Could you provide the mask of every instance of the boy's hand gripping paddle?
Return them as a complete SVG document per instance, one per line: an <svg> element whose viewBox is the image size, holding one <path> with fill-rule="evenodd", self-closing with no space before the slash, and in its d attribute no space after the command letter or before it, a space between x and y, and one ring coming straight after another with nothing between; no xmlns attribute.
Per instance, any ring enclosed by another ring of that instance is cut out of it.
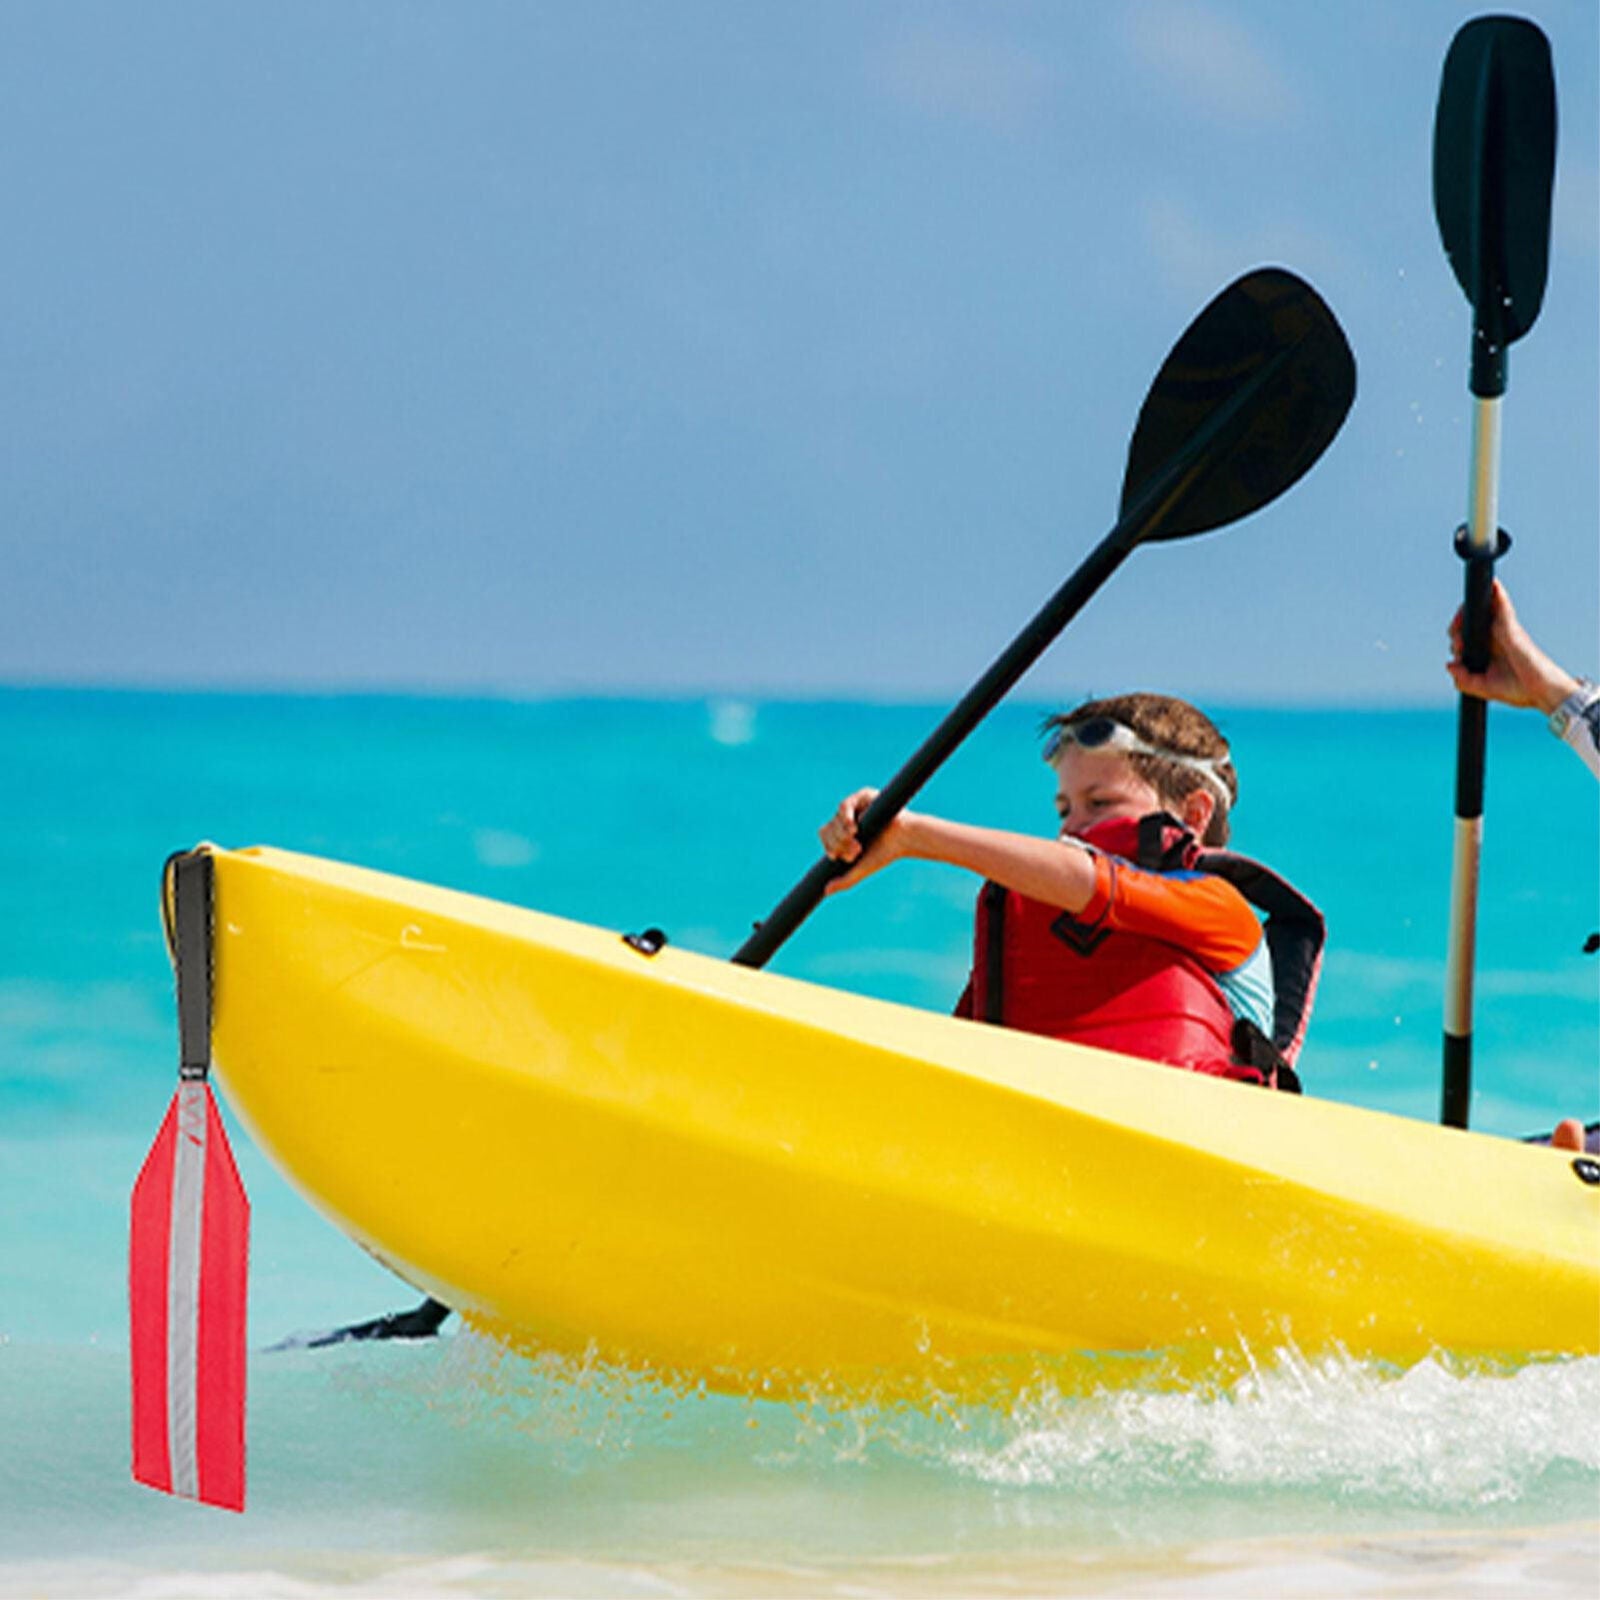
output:
<svg viewBox="0 0 1600 1600"><path fill-rule="evenodd" d="M1339 325L1313 289L1288 271L1264 267L1237 280L1207 305L1172 349L1143 404L1130 450L1117 524L877 796L857 824L863 851L873 842L1139 544L1200 534L1244 517L1281 495L1313 465L1337 433L1355 396L1355 363ZM817 862L731 959L742 965L762 967L820 901L828 884L849 866L826 856Z"/></svg>
<svg viewBox="0 0 1600 1600"><path fill-rule="evenodd" d="M1466 563L1462 655L1468 669L1480 673L1489 663L1490 602L1495 558L1510 545L1498 526L1500 400L1506 389L1508 346L1528 332L1540 310L1546 282L1556 131L1555 93L1549 44L1539 28L1525 19L1491 15L1473 20L1458 30L1445 59L1436 116L1433 163L1434 208L1445 251L1473 311L1469 387L1474 397L1468 523L1456 535L1456 548ZM1463 694L1459 704L1454 850L1445 1009L1442 1123L1465 1128L1469 1119L1477 887L1481 848L1487 703Z"/></svg>
<svg viewBox="0 0 1600 1600"><path fill-rule="evenodd" d="M199 851L172 857L163 878L163 905L177 981L180 1034L180 1083L132 1191L129 1269L133 1412L133 1477L150 1487L236 1511L244 1510L245 1455L246 1308L249 1207L209 1084L211 1017L213 859Z"/></svg>

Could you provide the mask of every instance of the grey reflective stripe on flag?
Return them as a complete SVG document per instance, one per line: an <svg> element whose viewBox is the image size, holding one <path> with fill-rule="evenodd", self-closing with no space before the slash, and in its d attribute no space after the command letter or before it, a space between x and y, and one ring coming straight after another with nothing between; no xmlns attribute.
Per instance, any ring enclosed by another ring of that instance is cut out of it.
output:
<svg viewBox="0 0 1600 1600"><path fill-rule="evenodd" d="M199 1496L197 1416L199 1298L209 1089L204 1082L186 1081L179 1085L173 1181L168 1285L167 1416L173 1493L194 1499Z"/></svg>

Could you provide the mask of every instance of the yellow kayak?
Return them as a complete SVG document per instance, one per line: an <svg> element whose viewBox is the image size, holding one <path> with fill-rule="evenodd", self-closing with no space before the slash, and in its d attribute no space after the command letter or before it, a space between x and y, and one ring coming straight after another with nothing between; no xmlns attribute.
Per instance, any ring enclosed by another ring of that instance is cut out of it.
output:
<svg viewBox="0 0 1600 1600"><path fill-rule="evenodd" d="M609 931L348 866L268 849L216 851L214 1062L229 1101L276 1163L328 1218L403 1278L490 1332L523 1345L583 1353L736 1392L789 1393L827 1384L963 1392L1086 1359L1098 1377L1164 1360L1219 1367L1284 1348L1413 1362L1434 1349L1492 1358L1600 1352L1600 1191L1569 1154L1326 1102L1293 1097L866 998L668 948L648 956Z"/></svg>

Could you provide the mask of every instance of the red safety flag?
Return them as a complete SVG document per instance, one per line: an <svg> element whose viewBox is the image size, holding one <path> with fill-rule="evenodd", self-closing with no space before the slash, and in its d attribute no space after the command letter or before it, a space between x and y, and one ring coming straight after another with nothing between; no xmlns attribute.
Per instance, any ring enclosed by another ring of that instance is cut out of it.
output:
<svg viewBox="0 0 1600 1600"><path fill-rule="evenodd" d="M133 1475L137 1481L166 1492L241 1512L244 1506L248 1203L204 1069L209 1065L210 858L199 854L176 858L174 927L184 1074L133 1189L129 1262L130 1326L133 1402Z"/></svg>

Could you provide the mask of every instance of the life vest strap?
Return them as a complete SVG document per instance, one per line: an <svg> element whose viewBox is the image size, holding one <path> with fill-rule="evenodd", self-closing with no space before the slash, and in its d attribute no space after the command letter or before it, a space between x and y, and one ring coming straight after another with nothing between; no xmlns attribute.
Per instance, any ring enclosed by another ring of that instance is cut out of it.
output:
<svg viewBox="0 0 1600 1600"><path fill-rule="evenodd" d="M1326 935L1325 918L1311 900L1262 863L1227 850L1203 850L1196 859L1196 869L1218 875L1231 883L1266 918L1265 934L1272 970L1275 996L1272 1041L1287 1065L1293 1063L1303 1043L1318 984Z"/></svg>
<svg viewBox="0 0 1600 1600"><path fill-rule="evenodd" d="M983 1021L998 1025L1004 1022L1004 993L1005 909L1008 892L1002 885L989 880L984 886L986 938L982 994L976 997Z"/></svg>
<svg viewBox="0 0 1600 1600"><path fill-rule="evenodd" d="M1259 1027L1247 1018L1237 1017L1234 1023L1231 1042L1235 1061L1258 1072L1264 1086L1295 1094L1302 1094L1302 1087L1297 1074L1290 1063Z"/></svg>

